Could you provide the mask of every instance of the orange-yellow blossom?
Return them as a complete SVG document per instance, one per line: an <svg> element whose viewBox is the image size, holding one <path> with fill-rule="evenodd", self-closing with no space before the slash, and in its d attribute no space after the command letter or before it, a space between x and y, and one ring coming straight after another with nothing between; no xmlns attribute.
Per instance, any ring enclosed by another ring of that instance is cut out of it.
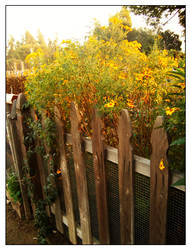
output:
<svg viewBox="0 0 190 249"><path fill-rule="evenodd" d="M181 109L175 107L171 108L170 107L167 107L166 106L165 111L167 115L171 115L176 111Z"/></svg>
<svg viewBox="0 0 190 249"><path fill-rule="evenodd" d="M128 101L127 105L131 108L134 108L134 105L132 101L128 100Z"/></svg>
<svg viewBox="0 0 190 249"><path fill-rule="evenodd" d="M114 99L113 101L112 99L110 102L104 105L104 107L110 107L108 108L114 107L115 103Z"/></svg>
<svg viewBox="0 0 190 249"><path fill-rule="evenodd" d="M165 168L163 160L163 158L160 162L159 166L160 170L163 170Z"/></svg>
<svg viewBox="0 0 190 249"><path fill-rule="evenodd" d="M61 170L59 168L56 173L59 174L61 173Z"/></svg>

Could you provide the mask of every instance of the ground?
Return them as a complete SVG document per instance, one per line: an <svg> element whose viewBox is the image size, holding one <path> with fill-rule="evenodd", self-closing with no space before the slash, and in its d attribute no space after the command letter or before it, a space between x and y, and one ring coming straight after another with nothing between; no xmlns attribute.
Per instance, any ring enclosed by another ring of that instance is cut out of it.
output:
<svg viewBox="0 0 190 249"><path fill-rule="evenodd" d="M38 231L37 230L34 225L34 221L30 220L28 221L24 219L20 219L15 210L12 209L11 203L10 203L6 205L6 245L38 245L37 238ZM68 240L61 235L60 233L55 230L54 229L54 233L50 234L52 235L48 237L48 244L53 245L66 245L70 244Z"/></svg>

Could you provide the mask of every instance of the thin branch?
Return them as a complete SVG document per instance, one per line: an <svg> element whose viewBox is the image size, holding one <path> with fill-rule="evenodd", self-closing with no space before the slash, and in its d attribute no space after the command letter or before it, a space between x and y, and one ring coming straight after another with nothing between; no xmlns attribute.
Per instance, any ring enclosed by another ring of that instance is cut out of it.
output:
<svg viewBox="0 0 190 249"><path fill-rule="evenodd" d="M169 18L166 22L162 24L163 26L167 24L180 10L179 8L174 14L173 16Z"/></svg>

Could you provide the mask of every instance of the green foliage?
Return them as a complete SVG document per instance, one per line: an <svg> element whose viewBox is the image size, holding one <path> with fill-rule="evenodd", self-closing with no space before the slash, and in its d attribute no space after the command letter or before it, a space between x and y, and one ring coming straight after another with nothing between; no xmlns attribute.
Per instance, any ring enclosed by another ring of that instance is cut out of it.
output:
<svg viewBox="0 0 190 249"><path fill-rule="evenodd" d="M169 50L173 49L174 50L179 51L181 50L181 46L182 42L179 39L179 35L175 34L176 33L169 31L171 30L167 30L163 32L159 32L159 34L161 37L161 39L159 41L159 46L161 49L165 49Z"/></svg>
<svg viewBox="0 0 190 249"><path fill-rule="evenodd" d="M45 202L41 200L36 203L35 216L35 225L39 232L38 235L38 240L39 244L48 244L46 240L46 238L50 233L52 229L52 226L50 225L49 218L46 213L45 206Z"/></svg>
<svg viewBox="0 0 190 249"><path fill-rule="evenodd" d="M168 82L173 92L168 93L165 97L165 114L166 118L165 125L169 135L171 139L170 147L168 155L171 162L172 167L181 171L184 171L185 167L185 127L186 123L185 114L185 98L186 100L185 93L186 93L185 88L185 67L177 68L169 73L168 74L170 77L170 82Z"/></svg>
<svg viewBox="0 0 190 249"><path fill-rule="evenodd" d="M158 26L159 23L160 25L160 21L163 16L171 18L172 15L178 14L179 21L180 25L184 27L185 30L185 6L181 5L137 5L126 6L128 8L137 15L143 15L147 16L147 23L148 23L153 26Z"/></svg>
<svg viewBox="0 0 190 249"><path fill-rule="evenodd" d="M10 71L14 71L15 67L16 66L18 70L21 70L21 63L23 63L25 69L29 69L30 68L30 64L28 64L25 60L25 59L30 53L35 52L40 49L40 50L44 52L45 56L44 57L44 62L52 61L55 57L54 54L56 50L57 40L52 41L50 39L48 45L47 45L42 34L39 29L38 32L37 40L33 37L29 31L27 30L24 35L21 41L16 41L12 36L8 42L7 53L6 60L7 70Z"/></svg>
<svg viewBox="0 0 190 249"><path fill-rule="evenodd" d="M130 32L127 35L128 42L129 41L135 41L135 40L141 44L142 45L141 50L143 52L148 55L152 51L155 40L155 36L151 30L145 29L139 28L141 29L134 29Z"/></svg>
<svg viewBox="0 0 190 249"><path fill-rule="evenodd" d="M22 203L22 197L21 193L20 186L18 179L18 178L15 172L11 172L8 177L7 180L7 189L11 197L12 199L13 197L14 202L17 202Z"/></svg>
<svg viewBox="0 0 190 249"><path fill-rule="evenodd" d="M128 41L135 41L135 40L141 44L142 45L141 50L143 52L147 54L147 55L151 53L152 52L155 41L157 39L157 44L159 49L164 50L164 49L173 51L176 53L181 50L181 46L182 42L179 39L179 35L175 34L176 33L169 31L171 30L161 31L157 34L159 35L154 34L151 29L144 29L140 28L138 29L134 29L127 34L127 37ZM158 40L157 38L158 36L159 38Z"/></svg>
<svg viewBox="0 0 190 249"><path fill-rule="evenodd" d="M49 173L51 174L47 177L47 184L48 185L44 186L44 190L46 195L46 200L45 198L46 203L50 205L52 203L56 200L57 196L58 195L57 190L55 186L55 175L53 173Z"/></svg>

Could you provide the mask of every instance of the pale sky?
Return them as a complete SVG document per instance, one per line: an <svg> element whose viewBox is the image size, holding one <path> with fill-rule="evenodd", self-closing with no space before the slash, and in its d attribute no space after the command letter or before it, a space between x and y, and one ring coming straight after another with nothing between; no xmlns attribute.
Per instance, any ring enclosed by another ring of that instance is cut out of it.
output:
<svg viewBox="0 0 190 249"><path fill-rule="evenodd" d="M11 34L17 40L21 39L27 29L36 39L37 31L39 28L47 42L49 37L52 41L57 37L60 42L63 40L70 39L74 40L83 41L88 32L92 30L93 26L94 20L95 19L99 21L101 25L108 25L108 21L109 17L115 14L121 10L121 6L7 6L6 13L6 23L7 39L9 39ZM132 28L146 27L145 19L141 16L135 16L131 12L132 24ZM182 33L182 29L178 22L177 16L176 18L172 19L171 23L164 28L173 31L181 36Z"/></svg>

